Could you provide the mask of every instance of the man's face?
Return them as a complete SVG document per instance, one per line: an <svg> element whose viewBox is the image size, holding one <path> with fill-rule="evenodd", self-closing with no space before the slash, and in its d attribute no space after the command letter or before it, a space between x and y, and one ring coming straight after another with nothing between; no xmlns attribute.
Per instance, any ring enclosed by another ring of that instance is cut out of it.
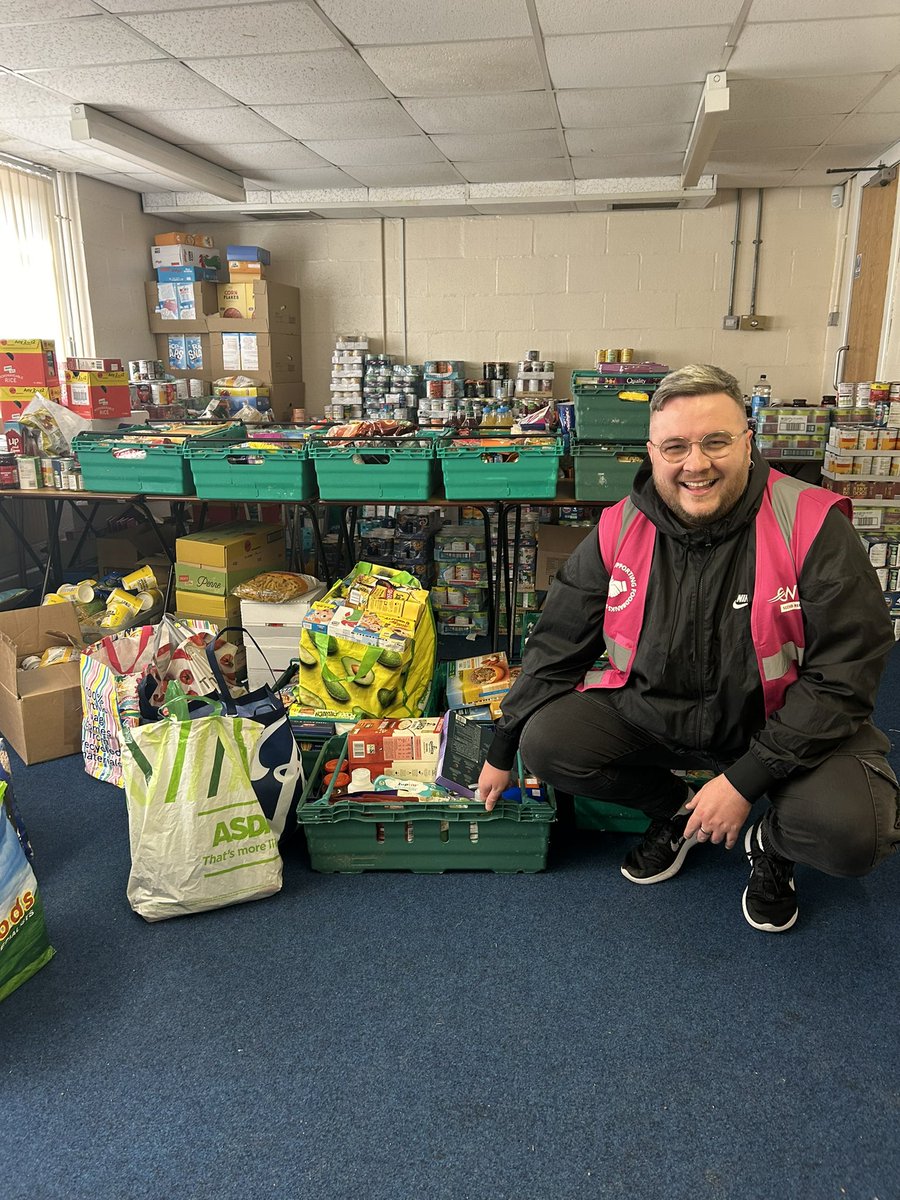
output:
<svg viewBox="0 0 900 1200"><path fill-rule="evenodd" d="M735 401L723 393L676 398L668 401L662 409L651 416L648 449L651 458L653 478L658 494L682 524L690 526L704 525L725 516L736 504L746 488L750 467L750 433L746 427L746 420ZM723 457L712 458L705 455L697 443L707 435L717 432L739 435ZM672 439L685 439L693 443L686 458L677 463L667 462L658 448Z"/></svg>

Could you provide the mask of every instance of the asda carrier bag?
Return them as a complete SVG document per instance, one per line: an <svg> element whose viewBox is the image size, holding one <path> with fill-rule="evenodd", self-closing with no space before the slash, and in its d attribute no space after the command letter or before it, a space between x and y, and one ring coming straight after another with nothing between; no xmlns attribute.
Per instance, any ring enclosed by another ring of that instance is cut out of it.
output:
<svg viewBox="0 0 900 1200"><path fill-rule="evenodd" d="M128 900L135 912L151 922L262 898L281 890L282 865L277 838L259 804L251 784L251 761L264 727L242 718L216 714L189 720L186 702L170 689L167 695L168 718L142 727L123 730L126 749L122 760L132 864L127 887Z"/></svg>

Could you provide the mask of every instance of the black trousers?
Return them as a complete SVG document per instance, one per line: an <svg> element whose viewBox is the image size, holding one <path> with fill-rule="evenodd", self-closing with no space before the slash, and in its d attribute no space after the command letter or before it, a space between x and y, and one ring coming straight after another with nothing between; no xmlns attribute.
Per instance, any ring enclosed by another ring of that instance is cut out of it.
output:
<svg viewBox="0 0 900 1200"><path fill-rule="evenodd" d="M819 766L795 774L768 793L770 808L765 816L767 841L783 856L836 876L863 876L900 845L900 814L898 782L884 755L891 745L883 733L868 721ZM672 770L704 769L722 772L729 764L703 754L663 744L621 718L601 690L584 693L573 692L544 706L525 723L520 751L530 770L562 791L615 803L645 811L651 819L671 817L687 798L687 786Z"/></svg>

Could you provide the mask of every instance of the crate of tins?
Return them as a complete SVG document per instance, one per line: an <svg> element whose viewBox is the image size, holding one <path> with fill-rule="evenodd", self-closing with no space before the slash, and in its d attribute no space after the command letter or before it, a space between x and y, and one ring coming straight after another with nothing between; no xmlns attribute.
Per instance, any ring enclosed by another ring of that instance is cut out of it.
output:
<svg viewBox="0 0 900 1200"><path fill-rule="evenodd" d="M609 444L639 442L646 442L649 435L649 403L660 381L668 371L667 367L655 363L641 364L607 363L594 370L576 370L572 372L571 385L575 411L574 429L582 442L599 441Z"/></svg>
<svg viewBox="0 0 900 1200"><path fill-rule="evenodd" d="M885 601L889 608L892 620L895 639L900 640L900 536L881 533L860 533L861 541L874 568L885 596Z"/></svg>
<svg viewBox="0 0 900 1200"><path fill-rule="evenodd" d="M319 495L322 500L372 500L425 501L434 493L436 469L434 437L426 435L397 438L372 436L342 436L328 431L310 436L309 453L315 465Z"/></svg>
<svg viewBox="0 0 900 1200"><path fill-rule="evenodd" d="M835 426L831 430L822 468L823 486L834 493L850 497L854 502L861 501L888 503L896 500L900 503L900 429L869 426Z"/></svg>
<svg viewBox="0 0 900 1200"><path fill-rule="evenodd" d="M446 525L435 534L433 554L436 570L436 579L432 592L432 600L439 632L453 636L466 636L472 633L486 633L489 625L487 548L483 529L473 524Z"/></svg>
<svg viewBox="0 0 900 1200"><path fill-rule="evenodd" d="M223 499L289 501L308 499L316 495L315 472L309 458L305 432L294 427L265 426L252 431L250 438L237 441L221 438L190 440L185 444L185 456L190 464L196 495L203 499Z"/></svg>
<svg viewBox="0 0 900 1200"><path fill-rule="evenodd" d="M555 499L560 457L562 453L562 439L555 436L505 434L501 436L463 437L442 441L436 449L442 466L445 494L448 500L498 498Z"/></svg>
<svg viewBox="0 0 900 1200"><path fill-rule="evenodd" d="M194 495L194 481L186 449L188 443L197 444L207 440L220 439L236 441L246 436L243 423L237 423L209 426L185 424L167 424L126 427L111 433L90 432L80 433L73 439L73 449L81 465L86 490L112 493L162 495Z"/></svg>
<svg viewBox="0 0 900 1200"><path fill-rule="evenodd" d="M313 871L355 873L367 870L405 870L417 873L440 873L447 870L487 870L500 873L537 872L546 866L550 826L556 815L555 797L550 789L528 777L518 755L515 776L524 786L513 785L489 813L482 802L455 795L431 799L386 795L383 800L355 799L338 781L349 780L346 737L335 737L326 742L304 788L296 815L306 837Z"/></svg>

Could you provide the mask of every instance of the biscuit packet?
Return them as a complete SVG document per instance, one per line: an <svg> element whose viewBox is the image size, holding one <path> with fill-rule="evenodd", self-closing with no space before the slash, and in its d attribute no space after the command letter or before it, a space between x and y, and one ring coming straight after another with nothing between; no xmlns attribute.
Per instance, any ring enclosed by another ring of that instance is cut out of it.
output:
<svg viewBox="0 0 900 1200"><path fill-rule="evenodd" d="M232 590L231 595L239 599L267 603L286 603L301 599L317 582L310 576L296 573L276 571L267 571L241 583Z"/></svg>

